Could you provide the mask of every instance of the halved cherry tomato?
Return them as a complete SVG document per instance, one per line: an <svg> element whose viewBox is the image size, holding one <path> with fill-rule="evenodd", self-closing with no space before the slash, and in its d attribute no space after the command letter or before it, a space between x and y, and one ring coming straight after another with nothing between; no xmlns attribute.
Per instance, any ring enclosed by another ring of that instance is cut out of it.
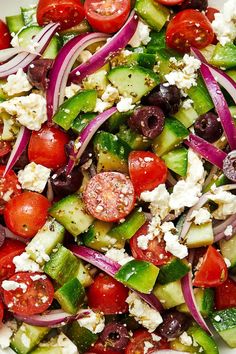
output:
<svg viewBox="0 0 236 354"><path fill-rule="evenodd" d="M53 285L46 275L42 275L41 273L20 272L13 275L9 280L17 283L20 285L14 290L3 290L3 294L4 302L9 310L17 314L24 315L29 315L38 314L48 309L52 302L53 301L54 291Z"/></svg>
<svg viewBox="0 0 236 354"><path fill-rule="evenodd" d="M39 0L37 10L37 21L41 27L42 26L50 22L60 22L60 29L67 29L74 26L78 24L83 20L85 15L83 6L80 0Z"/></svg>
<svg viewBox="0 0 236 354"><path fill-rule="evenodd" d="M9 48L10 47L11 37L7 26L1 19L0 21L0 50L3 49Z"/></svg>
<svg viewBox="0 0 236 354"><path fill-rule="evenodd" d="M203 257L203 261L198 271L196 272L194 282L193 280L193 285L199 287L216 287L221 285L227 279L228 273L227 267L223 257L213 246L209 246L206 253Z"/></svg>
<svg viewBox="0 0 236 354"><path fill-rule="evenodd" d="M205 13L206 16L210 22L213 22L215 18L215 14L220 12L218 11L220 10L210 7L208 7Z"/></svg>
<svg viewBox="0 0 236 354"><path fill-rule="evenodd" d="M6 166L2 165L0 165L0 214L2 214L4 210L6 203L12 198L17 195L21 194L21 188L19 182L18 184L18 179L15 173L11 170L3 177L3 175Z"/></svg>
<svg viewBox="0 0 236 354"><path fill-rule="evenodd" d="M38 131L33 131L30 140L28 148L28 155L30 162L34 162L36 163L52 169L56 169L64 166L67 161L67 157L65 151L65 145L69 142L69 138L67 134L61 130L55 127L44 126Z"/></svg>
<svg viewBox="0 0 236 354"><path fill-rule="evenodd" d="M215 289L215 305L217 310L221 310L229 308L236 307L236 283L233 279L229 278L221 285L219 286Z"/></svg>
<svg viewBox="0 0 236 354"><path fill-rule="evenodd" d="M214 37L214 33L210 23L206 16L202 13L196 10L192 9L187 9L180 12L172 18L167 27L166 36L166 42L169 47L181 52L188 52L191 46L201 49L212 43Z"/></svg>
<svg viewBox="0 0 236 354"><path fill-rule="evenodd" d="M1 300L0 301L0 327L3 319L4 313L4 306Z"/></svg>
<svg viewBox="0 0 236 354"><path fill-rule="evenodd" d="M85 0L84 6L87 20L90 24L95 30L107 33L113 33L118 31L122 26L125 22L128 17L131 8L131 4L130 0Z"/></svg>
<svg viewBox="0 0 236 354"><path fill-rule="evenodd" d="M134 206L135 200L134 189L130 179L123 174L118 172L103 172L92 177L88 183L83 196L86 207L89 213L96 218L100 220L110 222L117 221L125 217L130 213Z"/></svg>
<svg viewBox="0 0 236 354"><path fill-rule="evenodd" d="M103 343L99 340L89 349L89 351L85 353L88 354L124 354L124 351L120 351L114 350L110 348L105 347Z"/></svg>
<svg viewBox="0 0 236 354"><path fill-rule="evenodd" d="M152 334L148 332L149 331L142 329L144 330L136 330L133 335L127 347L126 346L125 354L143 354L145 349L145 342L148 342L147 341L153 345L154 346L145 353L150 354L154 352L159 349L169 349L170 347L169 343L164 339L162 339L158 341L153 340Z"/></svg>
<svg viewBox="0 0 236 354"><path fill-rule="evenodd" d="M105 315L114 314L124 313L128 312L128 305L125 300L127 299L128 295L128 289L122 284L118 282L118 281L107 275L100 273L94 280L94 282L90 286L87 291L88 301L89 307L96 311L102 311Z"/></svg>
<svg viewBox="0 0 236 354"><path fill-rule="evenodd" d="M15 266L13 262L13 258L16 256L21 254L25 249L25 244L17 240L7 239L5 239L4 243L0 248L0 282L12 276L15 272Z"/></svg>
<svg viewBox="0 0 236 354"><path fill-rule="evenodd" d="M158 237L154 238L153 240L149 240L148 244L148 248L145 250L141 249L138 245L138 238L142 235L147 235L148 233L148 223L147 223L142 226L130 240L130 242L131 252L134 258L141 260L149 261L158 266L165 264L172 258L172 255L168 252L165 251L165 242L163 239L159 240L158 241Z"/></svg>
<svg viewBox="0 0 236 354"><path fill-rule="evenodd" d="M157 2L166 6L170 6L179 5L179 4L183 3L184 0L154 0Z"/></svg>
<svg viewBox="0 0 236 354"><path fill-rule="evenodd" d="M7 226L11 231L20 236L26 238L32 238L43 225L46 221L50 204L47 198L42 195L35 192L25 192L11 199L7 204L4 211L4 219Z"/></svg>
<svg viewBox="0 0 236 354"><path fill-rule="evenodd" d="M167 176L168 171L166 166L164 162L155 154L151 152L143 151L132 151L129 155L128 161L130 178L134 186L135 192L138 196L144 191L148 190L152 190L160 184L165 183Z"/></svg>

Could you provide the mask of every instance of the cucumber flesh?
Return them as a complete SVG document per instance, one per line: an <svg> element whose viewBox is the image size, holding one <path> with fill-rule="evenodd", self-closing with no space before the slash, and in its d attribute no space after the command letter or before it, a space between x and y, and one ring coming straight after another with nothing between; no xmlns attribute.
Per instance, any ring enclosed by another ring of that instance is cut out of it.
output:
<svg viewBox="0 0 236 354"><path fill-rule="evenodd" d="M236 46L232 43L228 43L223 46L219 43L215 46L215 49L211 58L210 61L211 64L216 66L219 67L228 69L233 68L236 66Z"/></svg>
<svg viewBox="0 0 236 354"><path fill-rule="evenodd" d="M197 305L200 312L204 317L209 317L213 310L214 304L214 290L210 288L204 288L206 289L200 288L195 288L194 290L194 294ZM177 307L178 312L179 311L187 314L191 314L186 304L183 304Z"/></svg>
<svg viewBox="0 0 236 354"><path fill-rule="evenodd" d="M181 260L178 258L173 258L170 262L165 265L163 265L160 269L157 280L157 283L161 284L165 284L176 281L177 280L181 278L188 273L190 269L188 265L185 261Z"/></svg>
<svg viewBox="0 0 236 354"><path fill-rule="evenodd" d="M21 13L24 23L25 26L37 25L37 21L36 14L37 7L36 6L32 6L28 8L21 8Z"/></svg>
<svg viewBox="0 0 236 354"><path fill-rule="evenodd" d="M153 292L155 296L159 299L165 309L168 309L182 304L185 302L182 291L181 284L179 280L163 285L158 284L154 287Z"/></svg>
<svg viewBox="0 0 236 354"><path fill-rule="evenodd" d="M162 156L162 158L165 162L168 168L174 172L181 176L186 176L187 172L188 162L188 151L185 147L181 147L173 150Z"/></svg>
<svg viewBox="0 0 236 354"><path fill-rule="evenodd" d="M24 26L24 22L21 14L17 15L9 16L6 17L6 22L10 33L15 34L17 34Z"/></svg>
<svg viewBox="0 0 236 354"><path fill-rule="evenodd" d="M197 326L193 326L188 329L187 333L192 336L194 341L201 347L202 347L205 354L219 354L219 350L217 345L213 338L204 331L204 330Z"/></svg>
<svg viewBox="0 0 236 354"><path fill-rule="evenodd" d="M211 322L215 329L218 333L229 346L233 348L236 348L236 308L230 308L223 310L219 311L215 311L211 316Z"/></svg>
<svg viewBox="0 0 236 354"><path fill-rule="evenodd" d="M220 241L220 249L223 256L223 257L227 258L231 262L231 266L232 268L236 266L236 235L233 236L233 237L228 240L224 240L224 239Z"/></svg>
<svg viewBox="0 0 236 354"><path fill-rule="evenodd" d="M168 9L157 2L152 0L136 0L135 9L137 12L145 21L150 27L158 31L160 31L165 24L169 17L170 13Z"/></svg>
<svg viewBox="0 0 236 354"><path fill-rule="evenodd" d="M206 113L215 107L212 100L207 89L203 80L201 77L198 77L196 86L193 86L187 91L188 95L193 102L193 107L199 116Z"/></svg>
<svg viewBox="0 0 236 354"><path fill-rule="evenodd" d="M67 282L60 288L55 292L54 296L61 306L62 309L66 312L68 312L72 314L76 314L78 312L79 306L83 303L85 296L85 292L84 288L76 277Z"/></svg>
<svg viewBox="0 0 236 354"><path fill-rule="evenodd" d="M212 222L208 222L200 225L195 225L193 222L186 236L186 243L188 247L188 248L192 248L203 247L209 245L211 245L214 241L214 237L212 225Z"/></svg>
<svg viewBox="0 0 236 354"><path fill-rule="evenodd" d="M194 124L196 120L199 116L199 115L193 107L191 106L190 108L186 109L182 107L181 106L179 110L175 115L174 113L174 117L180 121L186 128L188 128Z"/></svg>

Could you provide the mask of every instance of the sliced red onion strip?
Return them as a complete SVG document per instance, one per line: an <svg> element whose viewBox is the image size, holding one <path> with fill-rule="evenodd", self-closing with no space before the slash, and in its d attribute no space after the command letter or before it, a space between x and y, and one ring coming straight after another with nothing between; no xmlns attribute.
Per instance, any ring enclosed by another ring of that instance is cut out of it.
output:
<svg viewBox="0 0 236 354"><path fill-rule="evenodd" d="M208 187L208 186L211 182L212 180L214 175L216 174L217 170L217 166L213 165L203 185L203 190Z"/></svg>
<svg viewBox="0 0 236 354"><path fill-rule="evenodd" d="M232 150L236 150L236 128L227 103L221 90L217 82L211 72L209 68L206 64L202 63L200 69L201 74L203 78L210 95L214 103L216 110L218 114L227 139L230 146Z"/></svg>
<svg viewBox="0 0 236 354"><path fill-rule="evenodd" d="M68 248L76 255L76 256L91 264L100 269L109 275L113 277L121 267L120 264L114 261L102 254L94 250L84 246L79 246L73 245ZM144 294L137 291L135 291L140 297L141 298L153 308L158 311L163 311L163 309L162 305L158 299L152 294Z"/></svg>
<svg viewBox="0 0 236 354"><path fill-rule="evenodd" d="M11 168L12 170L12 168L19 158L25 149L29 141L31 135L31 131L26 128L27 127L21 126L21 127L14 145L12 150L8 161L3 175L4 177Z"/></svg>
<svg viewBox="0 0 236 354"><path fill-rule="evenodd" d="M138 17L133 10L128 19L124 25L105 45L99 50L86 62L80 65L76 69L72 70L69 76L69 82L80 83L87 75L91 74L99 69L104 66L111 56L124 48L128 44L130 40L133 36L137 28L138 22Z"/></svg>
<svg viewBox="0 0 236 354"><path fill-rule="evenodd" d="M235 234L236 228L236 214L233 214L225 220L225 221L213 228L214 236L214 242L217 242L224 238L227 240L228 240ZM232 235L228 236L225 235L225 231L227 227L228 226L232 226ZM219 228L221 229L220 231L216 231L217 227L219 230Z"/></svg>
<svg viewBox="0 0 236 354"><path fill-rule="evenodd" d="M28 240L24 238L17 235L16 235L7 228L0 224L0 248L1 246L1 240L4 236L4 241L6 237L7 238L23 242L23 243L27 243L28 241Z"/></svg>
<svg viewBox="0 0 236 354"><path fill-rule="evenodd" d="M225 152L217 148L205 140L196 135L192 134L190 134L187 141L185 139L184 143L190 147L196 152L202 156L203 158L207 160L214 165L221 169L223 168L223 161L227 155Z"/></svg>
<svg viewBox="0 0 236 354"><path fill-rule="evenodd" d="M10 59L19 53L26 51L23 49L25 48L19 47L15 48L9 48L1 50L0 51L0 62L4 62Z"/></svg>
<svg viewBox="0 0 236 354"><path fill-rule="evenodd" d="M83 130L77 140L79 142L75 145L79 144L80 146L78 150L74 147L69 160L67 167L67 174L70 174L75 165L78 161L85 150L88 144L93 136L99 128L110 116L114 114L117 110L115 107L113 107L96 116Z"/></svg>
<svg viewBox="0 0 236 354"><path fill-rule="evenodd" d="M236 219L236 214L232 214L234 215L229 216L227 219L222 222L221 222L213 228L214 234L217 234L222 232L225 231L225 230L227 226L232 224Z"/></svg>
<svg viewBox="0 0 236 354"><path fill-rule="evenodd" d="M49 79L49 85L47 91L47 111L48 119L50 122L52 117L57 110L60 104L62 104L64 100L64 94L70 71L76 60L81 52L90 45L99 41L107 39L109 36L103 33L91 33L87 34L82 34L72 39L65 44L61 50L56 58L53 66L50 72Z"/></svg>

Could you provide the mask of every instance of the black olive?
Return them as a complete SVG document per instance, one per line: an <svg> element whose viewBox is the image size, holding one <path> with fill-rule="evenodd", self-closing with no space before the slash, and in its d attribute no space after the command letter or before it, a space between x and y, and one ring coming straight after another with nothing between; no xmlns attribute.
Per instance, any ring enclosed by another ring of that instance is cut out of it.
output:
<svg viewBox="0 0 236 354"><path fill-rule="evenodd" d="M48 78L49 72L52 67L53 63L53 59L36 59L29 65L27 74L28 78L28 79L32 85L41 90L46 90L46 89L48 85Z"/></svg>
<svg viewBox="0 0 236 354"><path fill-rule="evenodd" d="M175 338L179 336L185 331L187 330L190 324L190 319L184 314L177 311L170 311L170 312L163 316L163 322L158 328L158 333L162 336L166 338Z"/></svg>
<svg viewBox="0 0 236 354"><path fill-rule="evenodd" d="M164 123L165 117L162 110L158 107L154 106L145 106L135 110L133 114L128 120L128 124L132 130L136 131L148 138L153 139L161 133L164 127Z"/></svg>
<svg viewBox="0 0 236 354"><path fill-rule="evenodd" d="M64 167L59 169L52 175L50 179L53 190L55 194L62 196L66 195L71 194L77 191L81 185L83 177L81 172L79 168L75 167L70 174L66 174L66 168Z"/></svg>
<svg viewBox="0 0 236 354"><path fill-rule="evenodd" d="M211 143L215 142L216 141L220 138L223 133L223 129L220 120L217 116L217 115L211 112L199 116L194 125L194 129L196 134L197 135Z"/></svg>
<svg viewBox="0 0 236 354"><path fill-rule="evenodd" d="M226 177L231 180L231 181L236 182L236 150L233 150L227 155L223 162L223 171Z"/></svg>
<svg viewBox="0 0 236 354"><path fill-rule="evenodd" d="M125 349L129 341L129 336L127 328L123 324L119 323L109 322L105 327L100 337L102 342L104 343L106 347L109 347L115 350L121 350Z"/></svg>
<svg viewBox="0 0 236 354"><path fill-rule="evenodd" d="M148 105L157 106L161 108L165 114L173 114L177 112L179 108L181 101L181 93L179 89L178 89L176 85L170 85L167 83L163 83L165 84L160 84L155 87L147 96L143 97L142 102L143 104Z"/></svg>
<svg viewBox="0 0 236 354"><path fill-rule="evenodd" d="M183 3L178 6L175 7L176 10L176 8L180 11L187 9L195 9L201 11L205 11L207 9L208 5L208 0L185 0Z"/></svg>

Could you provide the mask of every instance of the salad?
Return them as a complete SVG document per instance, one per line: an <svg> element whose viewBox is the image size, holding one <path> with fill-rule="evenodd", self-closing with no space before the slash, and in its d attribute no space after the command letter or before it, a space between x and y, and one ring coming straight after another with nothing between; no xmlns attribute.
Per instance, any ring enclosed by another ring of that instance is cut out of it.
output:
<svg viewBox="0 0 236 354"><path fill-rule="evenodd" d="M0 302L0 352L24 354L120 354L195 353L216 354L220 352L216 339L217 334L231 348L236 348L236 208L236 0L226 0L221 12L208 6L208 0L39 0L37 4L22 9L19 14L6 16L6 22L0 21Z"/></svg>

